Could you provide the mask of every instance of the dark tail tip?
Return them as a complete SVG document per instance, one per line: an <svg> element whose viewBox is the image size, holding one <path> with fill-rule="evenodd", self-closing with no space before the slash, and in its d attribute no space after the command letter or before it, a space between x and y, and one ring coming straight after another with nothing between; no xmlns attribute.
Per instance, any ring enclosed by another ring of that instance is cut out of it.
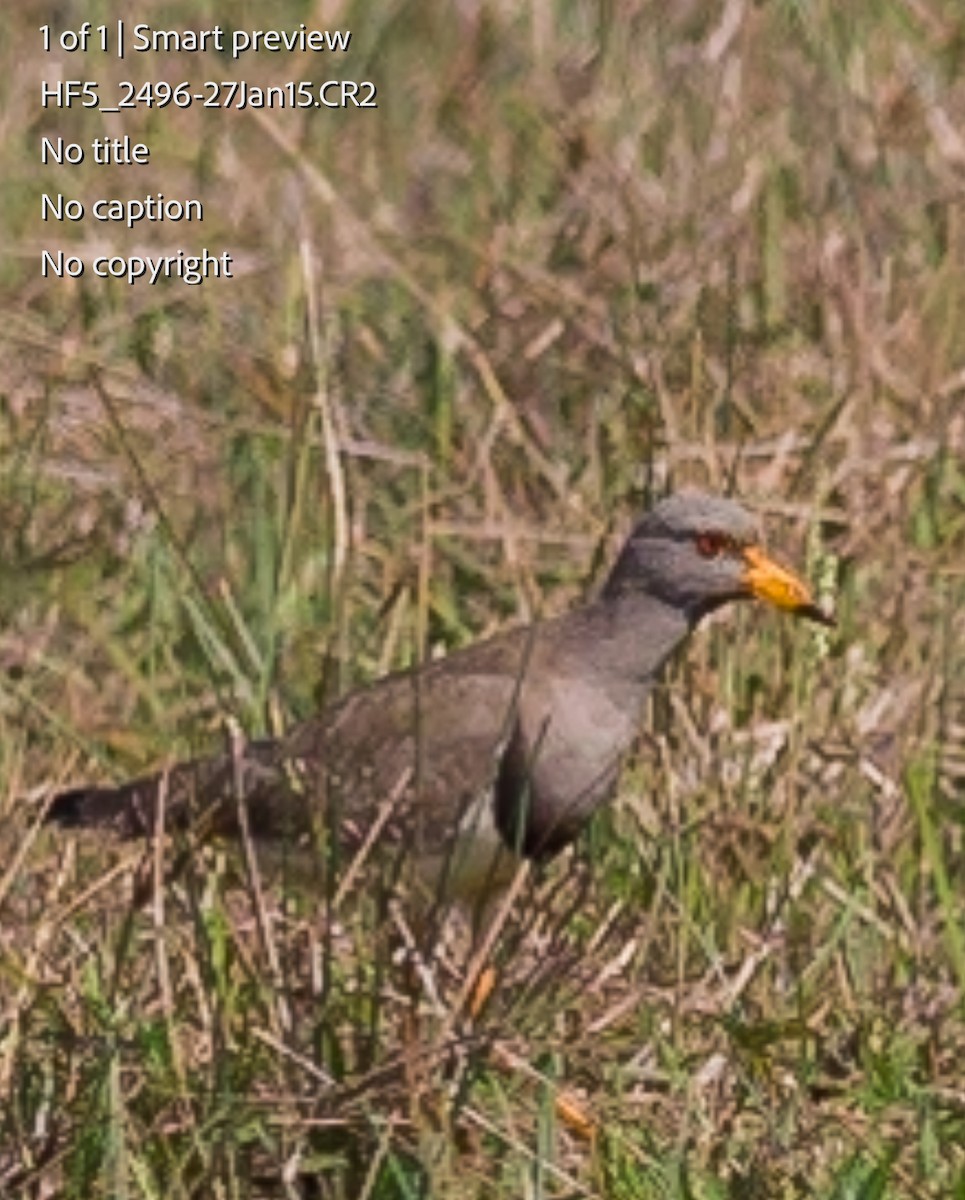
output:
<svg viewBox="0 0 965 1200"><path fill-rule="evenodd" d="M90 801L96 794L96 789L81 787L56 795L47 809L44 819L46 823L55 823L67 828L76 828L91 824Z"/></svg>

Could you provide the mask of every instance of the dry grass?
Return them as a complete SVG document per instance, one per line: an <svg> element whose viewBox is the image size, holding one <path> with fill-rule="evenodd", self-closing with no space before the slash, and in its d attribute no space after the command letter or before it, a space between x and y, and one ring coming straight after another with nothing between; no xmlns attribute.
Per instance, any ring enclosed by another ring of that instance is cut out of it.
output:
<svg viewBox="0 0 965 1200"><path fill-rule="evenodd" d="M0 1194L15 1196L573 1196L715 1198L965 1196L965 846L965 653L964 20L956 0L834 6L730 3L374 4L277 5L271 23L352 29L344 60L260 59L237 73L256 83L340 75L379 83L377 113L155 112L114 116L41 111L36 90L58 65L40 52L34 14L2 16L7 98L0 128L0 184L6 233L2 266L0 697ZM117 777L218 741L229 715L256 733L378 673L570 601L650 494L686 480L735 491L762 506L775 544L834 595L841 624L829 639L747 610L713 624L658 693L619 802L510 915L496 954L506 982L472 1019L443 968L411 977L390 954L405 931L380 890L338 892L208 849L169 882L158 847L108 847L38 829L39 796L66 778ZM208 245L235 253L239 279L198 289L39 280L39 249ZM81 197L154 193L204 199L204 231L40 226L42 191ZM129 133L151 144L152 164L137 171L38 168L36 146L52 130L77 139ZM144 0L136 18L165 28L204 25L182 5ZM229 64L185 57L162 67L170 81L231 72ZM100 83L163 69L147 60L95 63ZM236 25L264 26L254 5L235 5ZM572 1118L574 1104L595 1123L591 1140Z"/></svg>

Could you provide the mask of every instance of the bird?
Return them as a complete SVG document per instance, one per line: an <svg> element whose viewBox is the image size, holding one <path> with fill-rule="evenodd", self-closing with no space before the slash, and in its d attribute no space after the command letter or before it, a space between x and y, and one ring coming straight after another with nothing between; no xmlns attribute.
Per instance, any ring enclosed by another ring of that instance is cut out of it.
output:
<svg viewBox="0 0 965 1200"><path fill-rule="evenodd" d="M623 762L639 736L644 703L666 663L707 615L732 602L755 599L812 622L835 624L804 580L765 551L757 520L739 501L686 488L659 500L632 528L598 594L561 615L514 628L350 692L277 739L254 739L119 785L77 786L50 799L45 818L61 826L105 828L126 839L153 835L162 817L165 830L203 825L214 833L289 844L334 845L345 857L388 846L407 863L406 874L420 896L474 909L503 894L522 862L547 862L574 841L593 813L615 796Z"/></svg>

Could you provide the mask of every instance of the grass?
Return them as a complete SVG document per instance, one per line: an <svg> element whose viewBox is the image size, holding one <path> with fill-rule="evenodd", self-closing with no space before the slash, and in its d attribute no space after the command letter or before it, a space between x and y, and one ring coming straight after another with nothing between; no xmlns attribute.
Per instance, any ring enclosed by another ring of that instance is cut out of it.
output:
<svg viewBox="0 0 965 1200"><path fill-rule="evenodd" d="M352 50L338 59L61 61L41 53L33 16L2 16L8 96L0 136L2 206L0 436L0 1194L14 1196L605 1197L686 1199L965 1197L963 860L965 515L960 187L965 27L957 3L677 6L580 0L549 6L341 5L336 17L289 0L271 22L352 29ZM274 729L363 681L575 600L651 495L685 481L738 492L761 506L772 544L833 596L840 624L829 637L749 609L712 622L657 691L618 802L512 909L494 952L504 981L475 1020L458 1008L458 978L408 975L391 950L406 934L385 890L331 872L313 880L216 845L190 855L173 879L159 848L110 844L39 828L40 797L66 780L120 777L220 743L234 722L252 734ZM40 226L43 191L92 198L155 192L204 200L203 244L235 253L238 279L194 289L38 279L40 248L194 248L194 230ZM380 89L377 113L125 112L109 130L99 114L40 110L38 80L84 67L106 88L135 72L197 80L213 71L266 86L290 78L372 78ZM36 146L53 130L75 140L122 131L151 144L149 168L40 168ZM137 17L160 28L200 27L218 17L146 0ZM242 2L231 20L262 28L265 16Z"/></svg>

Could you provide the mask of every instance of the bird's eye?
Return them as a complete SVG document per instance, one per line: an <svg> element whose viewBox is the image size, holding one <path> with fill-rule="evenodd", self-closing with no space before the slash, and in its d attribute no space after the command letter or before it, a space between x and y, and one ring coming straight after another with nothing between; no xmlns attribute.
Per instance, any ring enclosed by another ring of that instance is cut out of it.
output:
<svg viewBox="0 0 965 1200"><path fill-rule="evenodd" d="M720 533L706 532L697 535L695 539L695 545L698 552L701 556L708 559L717 557L731 548L730 539Z"/></svg>

